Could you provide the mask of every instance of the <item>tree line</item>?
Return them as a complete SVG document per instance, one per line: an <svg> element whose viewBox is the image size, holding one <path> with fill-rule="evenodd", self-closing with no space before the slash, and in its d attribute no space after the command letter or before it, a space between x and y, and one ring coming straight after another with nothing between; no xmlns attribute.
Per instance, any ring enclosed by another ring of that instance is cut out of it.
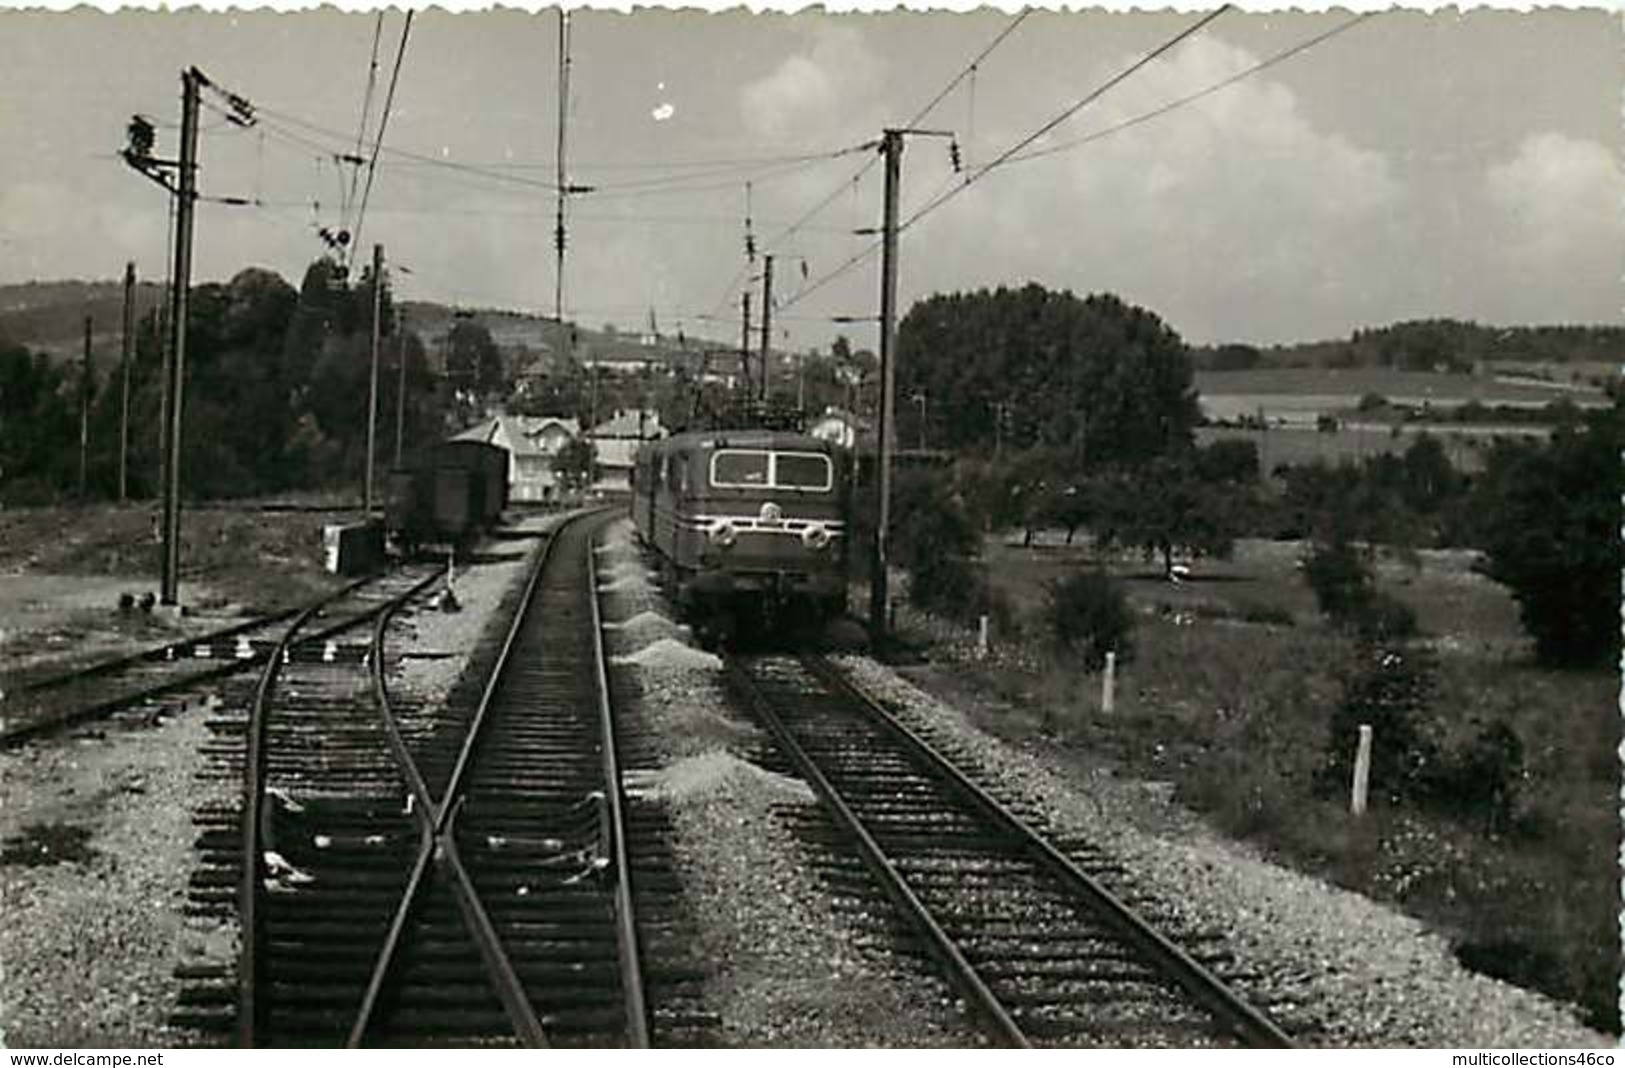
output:
<svg viewBox="0 0 1625 1068"><path fill-rule="evenodd" d="M978 587L971 561L983 533L1000 530L1064 529L1068 540L1085 528L1098 546L1142 550L1170 574L1183 558L1227 555L1238 536L1307 539L1323 546L1463 547L1480 551L1483 572L1512 591L1541 661L1562 666L1597 666L1618 658L1619 573L1625 562L1617 532L1625 476L1617 459L1625 445L1625 404L1571 416L1546 440L1497 440L1476 476L1454 468L1441 441L1423 433L1401 454L1287 467L1266 479L1253 442L1230 440L1199 446L1190 348L1154 314L1107 295L1084 298L1032 286L932 297L916 305L899 327L898 396L902 413L913 390L926 395L933 440L953 455L949 467L903 475L899 488L899 561L917 572L916 586L951 612L985 611L997 598Z"/></svg>
<svg viewBox="0 0 1625 1068"><path fill-rule="evenodd" d="M191 288L183 404L182 469L184 494L196 498L219 498L359 484L365 455L374 282L368 269L352 284L332 260L323 258L309 266L298 290L272 271L247 268L225 283L204 283ZM123 386L117 362L98 365L87 382L79 364L53 364L40 352L0 339L0 504L47 503L77 491L81 396L89 392L87 496L104 499L116 495ZM386 274L382 292L377 461L387 465L392 455L401 363L405 365L404 439L408 448L443 435L451 424L458 382L435 376L417 335L396 336L396 320ZM156 310L142 317L136 331L130 368L129 493L136 498L158 493L164 340L162 316Z"/></svg>

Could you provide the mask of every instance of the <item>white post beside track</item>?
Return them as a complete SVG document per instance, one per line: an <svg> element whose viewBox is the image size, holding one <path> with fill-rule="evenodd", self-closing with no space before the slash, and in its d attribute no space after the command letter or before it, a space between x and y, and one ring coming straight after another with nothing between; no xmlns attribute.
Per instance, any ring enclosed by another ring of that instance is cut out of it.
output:
<svg viewBox="0 0 1625 1068"><path fill-rule="evenodd" d="M989 653L989 618L987 614L981 614L979 618L977 652L977 659L986 659Z"/></svg>
<svg viewBox="0 0 1625 1068"><path fill-rule="evenodd" d="M1102 681L1102 691L1101 706L1103 714L1109 715L1113 713L1115 693L1116 651L1107 651Z"/></svg>
<svg viewBox="0 0 1625 1068"><path fill-rule="evenodd" d="M1351 799L1351 813L1356 816L1362 815L1367 809L1369 776L1373 736L1373 728L1369 725L1362 723L1359 727L1359 735L1353 777Z"/></svg>

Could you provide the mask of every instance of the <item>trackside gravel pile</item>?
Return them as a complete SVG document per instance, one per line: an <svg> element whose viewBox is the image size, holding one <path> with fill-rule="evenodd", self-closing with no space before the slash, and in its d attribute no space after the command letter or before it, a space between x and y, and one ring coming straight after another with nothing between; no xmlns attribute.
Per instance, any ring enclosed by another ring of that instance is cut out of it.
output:
<svg viewBox="0 0 1625 1068"><path fill-rule="evenodd" d="M1066 775L1040 754L1021 753L980 731L960 713L865 657L844 657L841 668L911 726L954 750L959 763L984 785L1019 793L1048 815L1055 827L1112 853L1131 874L1133 884L1180 915L1191 927L1229 932L1226 945L1256 978L1242 985L1242 992L1290 1025L1288 1030L1337 1046L1507 1047L1592 1047L1610 1045L1608 1037L1578 1024L1575 1010L1537 994L1463 969L1453 958L1447 942L1414 920L1363 897L1267 862L1248 846L1221 838L1168 800L1167 792L1099 770L1083 781Z"/></svg>
<svg viewBox="0 0 1625 1068"><path fill-rule="evenodd" d="M750 758L766 744L760 732L732 707L722 686L720 659L689 645L650 582L624 567L630 562L643 569L625 521L610 527L597 558L605 601L605 640L613 658L617 692L636 694L637 716L654 737L661 765L628 774L628 790L664 803L674 828L678 866L699 935L694 957L708 963L706 1005L721 1016L722 1041L741 1046L909 1046L974 1043L974 1035L960 1029L955 1011L935 982L887 969L854 948L855 939L809 872L809 857L787 829L777 810L816 804L806 784L763 768Z"/></svg>

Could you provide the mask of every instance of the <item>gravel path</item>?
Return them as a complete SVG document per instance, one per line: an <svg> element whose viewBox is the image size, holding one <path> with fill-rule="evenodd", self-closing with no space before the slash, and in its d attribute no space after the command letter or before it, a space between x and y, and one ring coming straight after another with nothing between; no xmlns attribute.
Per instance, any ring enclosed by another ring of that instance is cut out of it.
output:
<svg viewBox="0 0 1625 1068"><path fill-rule="evenodd" d="M606 594L605 629L616 672L632 675L621 691L638 691L637 710L665 761L634 788L666 804L675 833L674 850L698 931L694 956L709 963L706 1005L722 1017L722 1042L742 1046L924 1046L977 1044L976 1035L961 1026L946 989L929 978L900 970L856 949L857 935L833 908L827 893L810 871L810 856L788 829L780 810L817 804L806 784L761 768L750 757L766 743L762 733L732 710L720 683L720 660L691 645L687 629L673 623L621 521L609 529L598 558L600 585Z"/></svg>
<svg viewBox="0 0 1625 1068"><path fill-rule="evenodd" d="M1245 992L1293 1024L1291 1029L1328 1045L1455 1047L1594 1047L1612 1045L1609 1037L1578 1024L1575 1010L1534 993L1471 972L1455 962L1446 940L1414 920L1361 896L1267 862L1248 846L1220 837L1170 800L1166 788L1116 777L1104 766L1082 772L1043 752L1020 752L978 730L961 712L865 657L846 657L840 663L852 677L912 723L947 735L980 766L979 779L1013 788L1045 811L1057 827L1085 838L1118 857L1136 884L1196 928L1231 932L1228 946L1257 978ZM918 673L928 684L933 668Z"/></svg>

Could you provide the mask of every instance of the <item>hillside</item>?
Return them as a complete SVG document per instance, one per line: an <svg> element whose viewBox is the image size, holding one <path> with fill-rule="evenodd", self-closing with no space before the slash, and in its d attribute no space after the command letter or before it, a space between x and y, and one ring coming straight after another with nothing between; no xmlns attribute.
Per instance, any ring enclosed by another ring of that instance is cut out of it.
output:
<svg viewBox="0 0 1625 1068"><path fill-rule="evenodd" d="M1621 353L1625 353L1625 327L1593 325L1527 326L1502 327L1452 320L1415 320L1354 332L1350 337L1260 348L1238 343L1193 347L1193 360L1199 370L1234 371L1261 369L1349 370L1382 368L1417 372L1457 372L1508 376L1540 382L1598 387L1617 374Z"/></svg>

